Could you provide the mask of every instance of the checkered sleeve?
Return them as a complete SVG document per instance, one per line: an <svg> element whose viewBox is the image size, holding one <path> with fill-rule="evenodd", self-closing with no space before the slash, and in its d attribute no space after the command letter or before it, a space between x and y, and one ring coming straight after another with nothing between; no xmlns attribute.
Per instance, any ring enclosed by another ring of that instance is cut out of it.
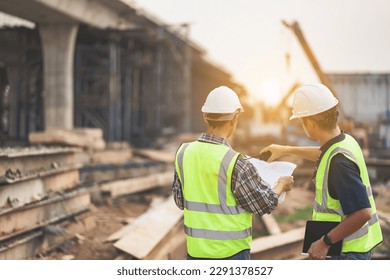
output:
<svg viewBox="0 0 390 280"><path fill-rule="evenodd" d="M263 181L252 164L248 160L241 156L237 160L232 176L232 191L240 207L249 212L260 215L271 213L277 206L278 202L278 196L265 181Z"/></svg>
<svg viewBox="0 0 390 280"><path fill-rule="evenodd" d="M174 200L178 208L182 210L184 209L183 202L183 195L181 183L178 176L176 172L174 174L174 180L173 182L172 189Z"/></svg>

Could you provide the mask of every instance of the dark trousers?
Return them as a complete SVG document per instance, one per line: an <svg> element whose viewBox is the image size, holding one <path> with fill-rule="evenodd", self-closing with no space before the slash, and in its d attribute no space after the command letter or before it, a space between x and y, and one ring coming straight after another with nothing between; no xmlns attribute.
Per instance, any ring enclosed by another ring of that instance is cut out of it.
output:
<svg viewBox="0 0 390 280"><path fill-rule="evenodd" d="M230 257L226 258L217 259L209 258L197 258L193 257L188 254L187 255L187 260L250 260L250 250L248 249L249 250L244 250Z"/></svg>
<svg viewBox="0 0 390 280"><path fill-rule="evenodd" d="M372 252L370 251L366 253L343 253L339 256L333 256L329 259L332 260L370 260L372 256Z"/></svg>

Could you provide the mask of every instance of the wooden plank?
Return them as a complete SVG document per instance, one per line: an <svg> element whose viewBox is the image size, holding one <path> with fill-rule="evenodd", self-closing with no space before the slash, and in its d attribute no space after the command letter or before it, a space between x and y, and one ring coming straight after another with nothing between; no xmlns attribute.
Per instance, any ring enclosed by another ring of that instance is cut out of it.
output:
<svg viewBox="0 0 390 280"><path fill-rule="evenodd" d="M262 221L264 224L267 230L267 231L270 235L279 234L281 233L281 230L279 226L272 213L268 214L266 214L261 217Z"/></svg>
<svg viewBox="0 0 390 280"><path fill-rule="evenodd" d="M128 222L130 222L130 223L122 227L118 230L109 236L106 240L106 241L110 242L119 240L121 238L127 234L132 230L134 226L133 223L136 220L132 218L131 221L129 218Z"/></svg>
<svg viewBox="0 0 390 280"><path fill-rule="evenodd" d="M87 166L80 170L81 176L81 181L93 181L97 183L101 182L116 181L121 179L123 180L132 178L136 178L149 175L155 173L159 173L165 171L166 167L162 164L157 164L159 165L145 166L113 165L108 168L100 168L100 166Z"/></svg>
<svg viewBox="0 0 390 280"><path fill-rule="evenodd" d="M105 148L105 144L104 140L100 138L90 137L83 135L76 131L61 129L52 129L42 132L31 132L29 135L29 142L32 144L54 144L67 145L79 147L90 148L99 150Z"/></svg>
<svg viewBox="0 0 390 280"><path fill-rule="evenodd" d="M103 130L99 128L85 128L79 127L77 128L73 128L70 130L69 131L78 135L91 138L102 139L103 137ZM57 131L59 129L55 128L51 128L47 130L49 131L53 130Z"/></svg>
<svg viewBox="0 0 390 280"><path fill-rule="evenodd" d="M286 244L303 240L304 235L305 227L301 227L301 228L294 229L283 233L262 237L257 238L252 241L251 246L251 253L255 253L263 251L274 248L275 247L282 246Z"/></svg>
<svg viewBox="0 0 390 280"><path fill-rule="evenodd" d="M121 164L127 162L131 160L133 156L133 150L129 148L128 149L114 150L108 150L98 151L90 154L90 163L93 164Z"/></svg>
<svg viewBox="0 0 390 280"><path fill-rule="evenodd" d="M302 250L305 227L294 229L283 233L262 237L254 239L251 244L251 253L252 259L267 259L271 260L278 259L302 259L301 250Z"/></svg>
<svg viewBox="0 0 390 280"><path fill-rule="evenodd" d="M134 154L137 155L164 162L169 163L174 163L175 159L175 152L157 150L145 149L136 149L135 151L134 149Z"/></svg>
<svg viewBox="0 0 390 280"><path fill-rule="evenodd" d="M80 148L70 147L56 147L34 146L30 146L28 147L15 147L17 148L10 147L4 148L0 148L0 158L18 158L36 156L40 156L57 154L70 153L76 153L81 151L81 149Z"/></svg>
<svg viewBox="0 0 390 280"><path fill-rule="evenodd" d="M186 255L186 239L184 231L183 222L178 222L170 231L148 255L143 258L146 260L164 260L181 259L185 259Z"/></svg>
<svg viewBox="0 0 390 280"><path fill-rule="evenodd" d="M1 212L0 215L0 240L3 240L7 238L11 235L29 230L60 219L79 212L88 208L90 204L90 193L86 190L78 190L65 195L57 195L51 198L35 203L26 206L8 209Z"/></svg>
<svg viewBox="0 0 390 280"><path fill-rule="evenodd" d="M183 211L177 208L172 197L170 197L158 207L154 207L139 217L131 224L133 226L128 230L130 232L113 244L117 248L139 259L143 259L151 253L152 251L178 222L183 217Z"/></svg>
<svg viewBox="0 0 390 280"><path fill-rule="evenodd" d="M112 182L106 183L100 185L102 191L110 193L111 197L117 197L122 195L126 195L147 190L150 189L171 184L173 181L173 174L170 170L169 172L159 173L137 178L133 178L124 180L120 180Z"/></svg>
<svg viewBox="0 0 390 280"><path fill-rule="evenodd" d="M390 159L383 159L375 158L367 157L369 158L365 158L365 161L368 166L385 166L390 167Z"/></svg>
<svg viewBox="0 0 390 280"><path fill-rule="evenodd" d="M168 171L161 173L154 174L156 175L157 186L165 186L170 185L173 183L174 179L174 174L173 170L168 170Z"/></svg>
<svg viewBox="0 0 390 280"><path fill-rule="evenodd" d="M109 237L105 240L109 242L116 241L123 237L130 232L133 228L134 227L133 222L134 222L138 219L137 218L131 217L125 220L128 224L122 227L118 230L109 236ZM156 207L160 207L162 205L163 201L161 201L153 202L157 200L155 200L151 202L150 207L148 210L149 211L154 208Z"/></svg>

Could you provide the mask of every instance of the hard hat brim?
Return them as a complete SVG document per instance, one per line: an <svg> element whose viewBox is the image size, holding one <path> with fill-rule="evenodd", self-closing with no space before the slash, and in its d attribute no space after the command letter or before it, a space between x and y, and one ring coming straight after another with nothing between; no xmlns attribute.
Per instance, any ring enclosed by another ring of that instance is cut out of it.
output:
<svg viewBox="0 0 390 280"><path fill-rule="evenodd" d="M244 113L244 108L242 106L238 108L234 111L233 112L230 110L215 110L209 109L204 106L203 106L201 110L202 113L208 113L225 114L229 114L234 113L238 111L242 113L243 111Z"/></svg>
<svg viewBox="0 0 390 280"><path fill-rule="evenodd" d="M317 115L327 111L337 106L339 102L336 98L335 100L335 103L333 107L327 108L323 110L316 112L312 114L296 115L293 113L294 114L290 116L289 120L295 120L293 119L308 117Z"/></svg>

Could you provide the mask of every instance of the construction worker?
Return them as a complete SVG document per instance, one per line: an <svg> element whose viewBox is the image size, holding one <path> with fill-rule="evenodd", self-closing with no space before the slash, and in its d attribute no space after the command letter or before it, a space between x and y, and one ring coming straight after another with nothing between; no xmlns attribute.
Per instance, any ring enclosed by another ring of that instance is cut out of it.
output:
<svg viewBox="0 0 390 280"><path fill-rule="evenodd" d="M239 115L243 110L238 97L234 91L224 85L210 92L202 108L203 118L208 127L207 132L203 133L197 141L183 144L177 149L175 165L175 177L173 185L173 190L175 202L180 209L184 209L184 225L187 243L187 259L237 259L250 260L250 244L252 237L252 213L260 215L271 212L277 207L279 194L290 190L293 185L293 176L281 177L273 189L261 179L254 167L245 156L233 150L226 139L234 133L238 120Z"/></svg>
<svg viewBox="0 0 390 280"><path fill-rule="evenodd" d="M318 141L322 147L305 147L270 145L260 152L272 152L268 162L287 154L298 156L316 162L316 166L313 178L315 183L315 199L312 219L319 221L333 221L340 222L334 229L312 244L308 251L310 259L325 259L329 248L334 243L343 240L342 252L341 256L333 256L332 259L371 259L371 250L383 241L382 235L365 161L360 147L353 137L341 131L337 123L339 113L337 107L338 101L327 87L318 83L313 83L302 86L295 91L293 101L293 114L289 120L299 118L308 138Z"/></svg>

